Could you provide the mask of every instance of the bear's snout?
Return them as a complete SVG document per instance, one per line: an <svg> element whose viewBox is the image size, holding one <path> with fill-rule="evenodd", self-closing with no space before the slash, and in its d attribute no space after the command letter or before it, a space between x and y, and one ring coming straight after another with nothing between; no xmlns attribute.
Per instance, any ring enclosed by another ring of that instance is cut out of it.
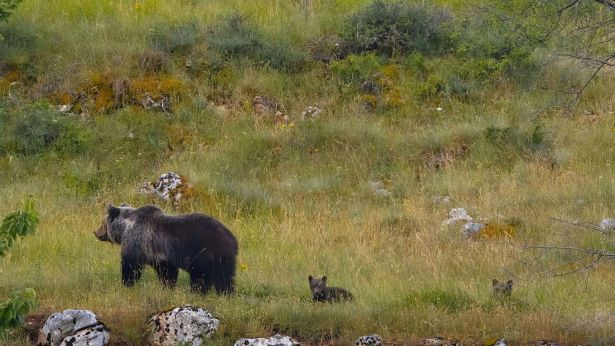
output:
<svg viewBox="0 0 615 346"><path fill-rule="evenodd" d="M98 240L103 241L111 241L106 233L100 234L97 233L99 232L94 231L94 233Z"/></svg>

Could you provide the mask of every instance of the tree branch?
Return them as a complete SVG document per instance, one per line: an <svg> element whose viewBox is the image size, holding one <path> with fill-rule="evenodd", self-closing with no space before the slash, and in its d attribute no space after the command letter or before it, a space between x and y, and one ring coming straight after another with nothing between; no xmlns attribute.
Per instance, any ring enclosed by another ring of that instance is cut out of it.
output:
<svg viewBox="0 0 615 346"><path fill-rule="evenodd" d="M606 6L611 10L615 10L615 2L614 2L610 0L593 0L595 1L602 4Z"/></svg>

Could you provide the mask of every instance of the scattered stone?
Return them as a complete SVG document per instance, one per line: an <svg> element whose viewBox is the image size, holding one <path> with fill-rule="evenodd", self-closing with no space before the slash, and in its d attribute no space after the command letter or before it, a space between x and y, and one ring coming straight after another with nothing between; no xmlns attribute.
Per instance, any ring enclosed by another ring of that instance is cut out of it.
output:
<svg viewBox="0 0 615 346"><path fill-rule="evenodd" d="M161 174L157 181L153 182L144 182L138 192L142 194L154 194L158 197L165 200L170 200L177 203L192 190L192 186L187 181L186 177L180 175L174 172L170 172Z"/></svg>
<svg viewBox="0 0 615 346"><path fill-rule="evenodd" d="M363 336L359 337L355 342L355 346L381 346L382 344L382 339L380 335L376 334L369 334L371 335Z"/></svg>
<svg viewBox="0 0 615 346"><path fill-rule="evenodd" d="M473 222L468 222L464 224L462 234L463 238L467 239L472 237L477 234L482 230L485 228L485 224Z"/></svg>
<svg viewBox="0 0 615 346"><path fill-rule="evenodd" d="M452 201L450 197L451 196L440 195L436 195L438 196L433 196L432 199L433 204L440 205L446 204L450 204Z"/></svg>
<svg viewBox="0 0 615 346"><path fill-rule="evenodd" d="M299 346L300 344L288 336L284 336L279 334L277 334L269 338L256 338L252 339L244 338L237 340L234 344L234 346Z"/></svg>
<svg viewBox="0 0 615 346"><path fill-rule="evenodd" d="M207 339L218 329L219 324L219 320L215 318L206 310L202 308L186 305L167 311L156 314L149 318L147 324L151 332L150 337L150 342L152 345L165 346L170 346L179 344L197 346L201 345Z"/></svg>
<svg viewBox="0 0 615 346"><path fill-rule="evenodd" d="M599 225L599 228L604 231L607 232L615 231L615 219L613 218L605 218L607 219L603 219Z"/></svg>
<svg viewBox="0 0 615 346"><path fill-rule="evenodd" d="M322 109L315 105L309 105L301 114L302 120L305 120L306 118L311 119L315 119L319 117L322 112Z"/></svg>
<svg viewBox="0 0 615 346"><path fill-rule="evenodd" d="M70 104L64 104L66 105L61 105L57 106L57 111L60 113L68 113L72 109L72 105Z"/></svg>
<svg viewBox="0 0 615 346"><path fill-rule="evenodd" d="M164 112L171 112L171 99L167 96L163 96L159 98L155 99L149 95L145 95L139 100L139 104L145 109L150 110L160 110Z"/></svg>
<svg viewBox="0 0 615 346"><path fill-rule="evenodd" d="M454 208L450 210L449 215L449 219L444 221L443 220L443 225L449 225L455 223L459 221L471 222L473 219L467 212L464 208Z"/></svg>
<svg viewBox="0 0 615 346"><path fill-rule="evenodd" d="M390 191L386 189L385 184L381 181L370 181L369 184L370 188L372 192L375 196L384 197L386 197L390 195Z"/></svg>
<svg viewBox="0 0 615 346"><path fill-rule="evenodd" d="M422 345L439 346L461 346L460 342L455 341L447 340L440 336L435 336L437 337L428 338L424 339L421 341Z"/></svg>
<svg viewBox="0 0 615 346"><path fill-rule="evenodd" d="M498 340L497 340L495 344L493 345L496 346L506 346L508 345L507 341L503 338Z"/></svg>
<svg viewBox="0 0 615 346"><path fill-rule="evenodd" d="M109 336L108 329L104 325L100 323L100 324L90 327L85 328L78 331L74 334L65 338L59 346L103 346L108 344L109 340Z"/></svg>
<svg viewBox="0 0 615 346"><path fill-rule="evenodd" d="M83 340L92 336L91 343L82 343L78 345L102 346L107 344L109 339L108 332L102 323L98 322L95 315L91 311L67 309L62 312L55 313L49 316L40 331L36 346L43 346L71 345L71 340Z"/></svg>
<svg viewBox="0 0 615 346"><path fill-rule="evenodd" d="M559 346L559 344L557 341L549 340L537 340L535 344L537 346Z"/></svg>
<svg viewBox="0 0 615 346"><path fill-rule="evenodd" d="M273 113L277 115L275 116L280 116L281 114L286 113L285 107L278 103L275 99L264 96L256 96L252 103L253 108L257 116L261 117L267 113Z"/></svg>

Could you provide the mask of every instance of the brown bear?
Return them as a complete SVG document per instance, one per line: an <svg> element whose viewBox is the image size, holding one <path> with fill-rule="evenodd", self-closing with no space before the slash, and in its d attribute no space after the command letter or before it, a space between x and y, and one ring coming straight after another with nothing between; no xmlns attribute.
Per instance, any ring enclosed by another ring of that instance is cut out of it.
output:
<svg viewBox="0 0 615 346"><path fill-rule="evenodd" d="M177 281L179 269L183 269L190 273L191 288L204 294L213 286L218 294L232 293L234 289L234 279L238 246L236 238L222 223L212 217L197 213L175 216L165 215L163 211L155 206L149 205L138 208L134 208L124 205L118 207L108 204L107 213L101 225L94 233L99 240L121 245L121 270L123 284L129 287L138 281L145 265L150 265L155 269L161 282L169 287L173 287Z"/></svg>
<svg viewBox="0 0 615 346"><path fill-rule="evenodd" d="M509 297L511 296L513 284L513 280L509 280L505 283L500 283L497 279L493 279L492 282L493 293L496 298L500 298Z"/></svg>
<svg viewBox="0 0 615 346"><path fill-rule="evenodd" d="M308 278L313 297L313 301L322 302L330 302L346 300L353 300L354 298L352 294L348 291L342 288L334 287L327 287L327 278L328 277L324 276L320 279L314 278L310 275Z"/></svg>

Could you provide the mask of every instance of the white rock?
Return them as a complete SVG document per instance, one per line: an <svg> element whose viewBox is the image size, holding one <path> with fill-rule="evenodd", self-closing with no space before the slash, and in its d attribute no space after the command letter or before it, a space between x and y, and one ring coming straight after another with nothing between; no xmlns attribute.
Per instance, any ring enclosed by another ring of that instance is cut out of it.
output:
<svg viewBox="0 0 615 346"><path fill-rule="evenodd" d="M493 345L496 346L506 346L508 345L506 340L502 338L502 339L497 340L495 344Z"/></svg>
<svg viewBox="0 0 615 346"><path fill-rule="evenodd" d="M151 344L160 346L185 345L199 346L217 330L219 325L219 320L215 318L206 310L200 307L186 306L181 306L168 311L156 314L149 318L148 322L148 326L151 331L150 340Z"/></svg>
<svg viewBox="0 0 615 346"><path fill-rule="evenodd" d="M464 224L463 229L462 236L467 239L480 232L485 226L485 224L473 222L468 222Z"/></svg>
<svg viewBox="0 0 615 346"><path fill-rule="evenodd" d="M39 337L37 345L42 345L55 346L60 345L65 338L73 335L78 331L87 327L92 327L98 325L98 322L94 313L87 310L79 310L67 309L62 312L58 312L53 314L48 317L44 325L39 333Z"/></svg>
<svg viewBox="0 0 615 346"><path fill-rule="evenodd" d="M301 345L290 337L277 334L269 338L256 338L252 339L244 338L237 340L234 344L234 346L297 346Z"/></svg>
<svg viewBox="0 0 615 346"><path fill-rule="evenodd" d="M447 340L440 336L435 336L437 337L427 338L422 340L422 345L443 346L458 346L462 345L459 342L455 341L451 341Z"/></svg>
<svg viewBox="0 0 615 346"><path fill-rule="evenodd" d="M166 200L172 200L175 202L179 202L183 195L176 191L183 187L191 187L182 178L181 176L174 172L168 172L161 175L156 182L144 182L142 186L139 190L140 193L145 194L155 194L160 198Z"/></svg>
<svg viewBox="0 0 615 346"><path fill-rule="evenodd" d="M382 339L380 335L376 334L371 334L366 336L362 336L357 339L356 338L355 345L358 346L381 346L382 344Z"/></svg>
<svg viewBox="0 0 615 346"><path fill-rule="evenodd" d="M605 218L607 219L603 219L599 225L600 229L606 232L615 231L615 219L611 218Z"/></svg>
<svg viewBox="0 0 615 346"><path fill-rule="evenodd" d="M437 195L432 197L432 202L435 204L449 204L451 203L451 199L450 196L441 195Z"/></svg>
<svg viewBox="0 0 615 346"><path fill-rule="evenodd" d="M57 107L57 111L61 113L67 113L72 109L72 105L71 104L67 104L65 105L61 105Z"/></svg>
<svg viewBox="0 0 615 346"><path fill-rule="evenodd" d="M309 105L301 114L301 119L304 120L307 118L311 119L315 119L319 117L322 112L322 109L315 105Z"/></svg>
<svg viewBox="0 0 615 346"><path fill-rule="evenodd" d="M59 346L103 346L108 344L109 340L109 334L107 329L103 324L99 324L92 327L85 328L78 331L74 334L65 338Z"/></svg>
<svg viewBox="0 0 615 346"><path fill-rule="evenodd" d="M469 222L473 220L473 219L467 212L464 208L454 208L450 210L449 215L449 219L444 221L443 222L444 225L449 225L459 221L464 221Z"/></svg>

